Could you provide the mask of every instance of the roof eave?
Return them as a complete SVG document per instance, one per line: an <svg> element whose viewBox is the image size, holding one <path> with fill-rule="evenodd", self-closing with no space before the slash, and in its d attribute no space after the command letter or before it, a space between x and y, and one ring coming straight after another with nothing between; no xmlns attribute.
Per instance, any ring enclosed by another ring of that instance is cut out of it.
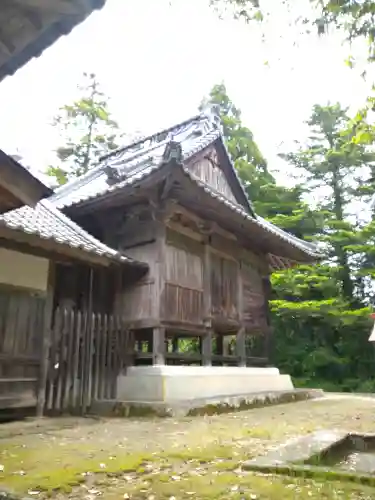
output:
<svg viewBox="0 0 375 500"><path fill-rule="evenodd" d="M134 267L146 273L149 268L148 264L127 258L120 253L110 256L104 254L100 255L94 252L89 251L80 246L73 247L66 243L58 242L52 238L43 238L36 234L32 233L27 233L20 229L13 229L6 226L4 222L0 220L0 238L9 242L8 248L15 250L23 251L24 253L37 254L52 260L59 260L59 258L70 260L77 260L94 265L102 266L106 267L116 265L114 266Z"/></svg>
<svg viewBox="0 0 375 500"><path fill-rule="evenodd" d="M79 11L75 14L62 12L49 24L41 25L39 29L35 28L35 37L31 36L31 40L26 45L21 47L17 39L13 41L14 50L10 51L9 56L0 68L0 81L6 77L12 75L32 59L40 56L44 51L58 40L61 36L69 34L71 30L85 20L94 10L98 10L104 6L106 0L87 0L84 2L78 2L82 10ZM26 10L20 2L19 8L20 14L20 19L23 19ZM52 5L56 0L49 0Z"/></svg>

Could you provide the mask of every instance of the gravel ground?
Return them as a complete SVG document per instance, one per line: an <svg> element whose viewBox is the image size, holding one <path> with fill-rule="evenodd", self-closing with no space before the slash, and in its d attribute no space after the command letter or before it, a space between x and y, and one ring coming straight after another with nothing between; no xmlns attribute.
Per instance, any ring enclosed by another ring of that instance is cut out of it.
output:
<svg viewBox="0 0 375 500"><path fill-rule="evenodd" d="M355 485L327 482L323 484L313 481L241 472L240 465L242 461L263 453L289 438L321 429L339 429L375 432L375 398L332 395L327 398L214 416L173 419L97 419L62 418L4 424L0 426L0 482L2 487L35 498L52 495L57 498L71 498L93 500L97 497L142 500L178 500L187 498L202 499L277 499L332 498L375 499L375 489Z"/></svg>

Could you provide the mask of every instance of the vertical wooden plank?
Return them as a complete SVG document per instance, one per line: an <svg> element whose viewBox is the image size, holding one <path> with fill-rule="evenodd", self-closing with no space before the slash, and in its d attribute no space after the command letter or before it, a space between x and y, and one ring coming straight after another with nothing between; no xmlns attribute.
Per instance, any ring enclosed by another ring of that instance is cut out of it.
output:
<svg viewBox="0 0 375 500"><path fill-rule="evenodd" d="M67 380L68 376L67 368L68 358L69 334L70 318L70 310L65 309L63 317L63 323L61 335L61 347L60 360L61 364L60 377L60 382L59 407L61 411L65 410L64 404L65 402L65 395L68 382Z"/></svg>
<svg viewBox="0 0 375 500"><path fill-rule="evenodd" d="M47 286L47 293L44 308L41 353L40 351L40 364L37 391L37 403L36 414L39 418L43 416L46 402L46 390L49 361L50 342L52 318L54 293L55 277L55 264L50 261L49 264Z"/></svg>
<svg viewBox="0 0 375 500"><path fill-rule="evenodd" d="M83 358L84 361L83 366L82 397L82 414L85 414L91 401L91 386L92 364L92 356L93 328L92 305L93 297L94 275L94 271L92 267L89 270L88 295L88 306L87 321L85 327L85 331L84 348L85 354Z"/></svg>
<svg viewBox="0 0 375 500"><path fill-rule="evenodd" d="M79 358L79 377L80 381L79 386L79 395L78 399L81 410L82 411L84 400L84 395L86 388L86 369L87 349L88 327L88 322L89 322L87 310L82 313L81 321L82 319L81 328L80 353Z"/></svg>
<svg viewBox="0 0 375 500"><path fill-rule="evenodd" d="M103 327L102 316L100 313L96 315L96 322L94 330L94 340L93 338L94 343L93 362L93 374L92 397L93 400L97 400L99 394L100 358L100 351L102 331Z"/></svg>
<svg viewBox="0 0 375 500"><path fill-rule="evenodd" d="M58 332L58 336L57 345L58 343L57 352L57 358L56 363L58 364L57 373L56 387L55 410L62 410L61 405L63 385L64 383L65 361L65 325L67 317L67 310L64 308L61 312L61 322L60 327Z"/></svg>
<svg viewBox="0 0 375 500"><path fill-rule="evenodd" d="M80 357L82 353L81 343L82 327L83 324L82 319L82 314L79 310L74 314L75 318L75 322L73 317L74 324L73 329L72 336L74 339L74 348L72 366L72 386L70 402L70 407L73 409L77 408L80 404L79 395L79 387L80 381L79 377L80 375L79 370L80 364L79 366Z"/></svg>
<svg viewBox="0 0 375 500"><path fill-rule="evenodd" d="M66 321L64 326L66 334L66 348L65 371L65 380L64 387L62 393L62 408L65 410L69 409L70 405L70 397L72 386L73 356L74 358L74 330L75 314L73 310L70 310L67 314Z"/></svg>
<svg viewBox="0 0 375 500"><path fill-rule="evenodd" d="M86 339L87 343L87 353L85 365L85 375L86 385L83 397L82 413L85 414L87 410L91 404L92 397L93 371L93 347L95 328L95 314L91 313L88 317L88 323L87 332L88 334Z"/></svg>
<svg viewBox="0 0 375 500"><path fill-rule="evenodd" d="M60 308L56 311L53 332L53 350L51 360L51 375L52 383L51 406L51 410L55 411L57 408L56 402L57 400L57 394L59 378L59 355L60 337L62 321L63 314L63 310L64 309Z"/></svg>
<svg viewBox="0 0 375 500"><path fill-rule="evenodd" d="M105 398L105 388L106 366L107 342L108 331L109 323L107 314L104 314L101 332L100 344L99 367L99 382L98 395L98 399L101 400Z"/></svg>
<svg viewBox="0 0 375 500"><path fill-rule="evenodd" d="M49 354L49 358L47 372L47 379L46 402L46 409L51 410L53 406L54 378L54 371L55 357L56 343L55 339L56 329L56 325L57 319L60 313L59 308L56 308L53 313L50 338Z"/></svg>
<svg viewBox="0 0 375 500"><path fill-rule="evenodd" d="M236 353L238 366L246 367L246 331L244 325L244 298L243 287L242 262L239 260L237 270L237 306L238 316L240 327L236 335Z"/></svg>
<svg viewBox="0 0 375 500"><path fill-rule="evenodd" d="M110 399L111 391L111 370L112 348L112 341L114 333L116 326L117 315L115 316L111 315L109 323L108 333L107 337L106 362L105 387L105 396L104 394L105 399Z"/></svg>
<svg viewBox="0 0 375 500"><path fill-rule="evenodd" d="M117 391L117 378L119 370L120 363L124 356L124 352L126 348L127 341L123 327L123 323L121 315L117 315L116 318L114 333L112 337L111 352L111 365L110 374L109 376L110 380L109 399L115 399Z"/></svg>

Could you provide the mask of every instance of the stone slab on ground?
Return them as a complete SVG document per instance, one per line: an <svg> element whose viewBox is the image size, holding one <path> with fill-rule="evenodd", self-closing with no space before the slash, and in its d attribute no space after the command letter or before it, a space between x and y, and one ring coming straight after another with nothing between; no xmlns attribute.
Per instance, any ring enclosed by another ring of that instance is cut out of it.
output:
<svg viewBox="0 0 375 500"><path fill-rule="evenodd" d="M193 399L189 401L182 400L169 403L150 401L100 401L93 403L90 409L90 413L105 416L122 416L126 417L139 416L180 417L187 416L210 415L240 411L272 405L295 402L324 397L324 392L319 389L296 389L288 391L262 392L229 396L218 396L211 398L205 398Z"/></svg>
<svg viewBox="0 0 375 500"><path fill-rule="evenodd" d="M373 474L375 470L375 453L366 452L366 441L374 443L375 435L366 433L362 434L334 429L336 430L320 430L301 437L297 437L289 440L275 449L271 449L268 453L243 462L242 469L247 471L316 477L325 477L329 479L357 481L375 486L375 478Z"/></svg>
<svg viewBox="0 0 375 500"><path fill-rule="evenodd" d="M313 456L322 453L327 450L333 445L346 438L349 432L338 430L322 430L310 434L306 436L294 438L288 441L276 449L270 451L266 455L257 457L243 464L243 468L249 470L263 466L278 466L304 462L308 460Z"/></svg>

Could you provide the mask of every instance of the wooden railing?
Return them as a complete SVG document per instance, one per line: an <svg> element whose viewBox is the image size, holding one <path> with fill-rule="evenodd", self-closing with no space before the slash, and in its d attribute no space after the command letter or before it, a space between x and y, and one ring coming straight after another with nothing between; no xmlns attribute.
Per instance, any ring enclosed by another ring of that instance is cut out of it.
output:
<svg viewBox="0 0 375 500"><path fill-rule="evenodd" d="M120 371L124 369L129 362L134 346L134 339L124 326L124 322L121 317L113 315L104 315L71 310L57 309L54 314L50 341L49 364L46 392L46 411L61 412L68 411L85 413L93 400L112 400L116 398L117 377Z"/></svg>

